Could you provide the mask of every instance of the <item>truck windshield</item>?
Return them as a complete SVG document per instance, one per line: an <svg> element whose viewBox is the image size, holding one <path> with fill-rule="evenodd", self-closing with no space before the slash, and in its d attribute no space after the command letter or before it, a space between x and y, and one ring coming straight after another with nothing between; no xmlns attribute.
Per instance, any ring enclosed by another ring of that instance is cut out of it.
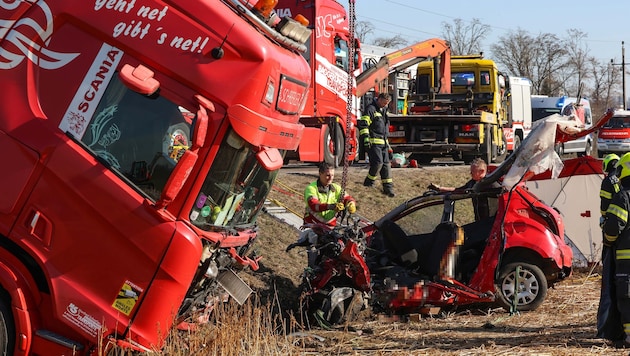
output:
<svg viewBox="0 0 630 356"><path fill-rule="evenodd" d="M630 116L614 116L603 126L606 128L630 128Z"/></svg>
<svg viewBox="0 0 630 356"><path fill-rule="evenodd" d="M91 119L87 124L85 132L80 139L98 158L112 170L130 181L133 187L143 192L155 201L159 198L162 191L178 160L188 147L192 123L194 118L192 114L162 96L145 96L128 89L115 75L108 86Z"/></svg>
<svg viewBox="0 0 630 356"><path fill-rule="evenodd" d="M142 192L155 201L159 199L162 191L179 159L189 147L196 116L161 95L144 96L129 89L115 76L110 83L86 128L81 140L96 156L114 172L126 179L134 189ZM197 198L190 215L191 222L201 228L210 230L217 226L238 226L252 224L261 208L278 171L270 172L260 165L256 157L257 150L229 128L220 145L216 156L199 193L194 193Z"/></svg>
<svg viewBox="0 0 630 356"><path fill-rule="evenodd" d="M560 114L561 110L558 108L532 108L532 119L533 121L537 121L551 115L556 114Z"/></svg>
<svg viewBox="0 0 630 356"><path fill-rule="evenodd" d="M225 226L234 227L252 224L261 208L272 185L278 171L268 171L258 163L255 148L230 129L227 133L221 145L190 214L190 219L193 224L205 230L212 230L219 226Z"/></svg>

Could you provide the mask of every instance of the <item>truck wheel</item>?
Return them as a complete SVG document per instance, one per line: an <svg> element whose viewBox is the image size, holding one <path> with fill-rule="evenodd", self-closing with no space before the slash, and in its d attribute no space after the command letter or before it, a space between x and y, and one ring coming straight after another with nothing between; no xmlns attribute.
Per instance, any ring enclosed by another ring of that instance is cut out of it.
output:
<svg viewBox="0 0 630 356"><path fill-rule="evenodd" d="M325 131L324 138L324 160L335 167L340 167L343 163L345 152L345 141L342 129L339 125L334 125L334 131L332 135L331 134L330 126L327 126ZM336 151L337 155L334 154Z"/></svg>
<svg viewBox="0 0 630 356"><path fill-rule="evenodd" d="M4 291L0 294L0 354L5 355L12 355L15 345L15 327L13 323L13 317L10 308L10 302L8 297Z"/></svg>
<svg viewBox="0 0 630 356"><path fill-rule="evenodd" d="M497 301L500 306L509 311L515 298L516 298L516 308L520 311L531 311L536 309L542 304L546 297L548 287L546 278L543 272L538 266L527 263L517 262L510 263L502 267L496 287L498 291L498 296ZM517 267L521 267L518 276L518 282L516 273Z"/></svg>

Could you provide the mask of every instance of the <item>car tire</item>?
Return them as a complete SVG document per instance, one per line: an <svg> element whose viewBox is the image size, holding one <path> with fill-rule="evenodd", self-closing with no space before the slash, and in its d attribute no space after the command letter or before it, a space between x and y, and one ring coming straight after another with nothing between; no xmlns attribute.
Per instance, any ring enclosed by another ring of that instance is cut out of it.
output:
<svg viewBox="0 0 630 356"><path fill-rule="evenodd" d="M585 148L585 151L578 154L579 157L587 156L591 156L593 150L592 145L590 141L587 141Z"/></svg>
<svg viewBox="0 0 630 356"><path fill-rule="evenodd" d="M497 301L501 307L509 311L512 309L512 305L516 295L517 298L516 309L520 311L531 311L536 309L542 304L546 297L548 288L547 281L543 272L538 266L532 264L520 262L513 262L502 267L497 282ZM520 267L518 287L516 279L517 275L516 273L517 267ZM515 289L517 294L515 295Z"/></svg>

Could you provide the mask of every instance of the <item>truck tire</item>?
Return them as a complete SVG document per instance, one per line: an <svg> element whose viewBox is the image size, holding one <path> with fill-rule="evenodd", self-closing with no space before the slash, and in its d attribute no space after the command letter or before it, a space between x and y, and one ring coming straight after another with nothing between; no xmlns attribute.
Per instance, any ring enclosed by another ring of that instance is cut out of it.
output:
<svg viewBox="0 0 630 356"><path fill-rule="evenodd" d="M531 311L536 309L542 304L546 297L548 288L546 277L540 268L535 265L523 262L516 262L507 264L501 268L496 287L497 289L497 303L509 312L515 297L517 302L516 307L518 311ZM520 271L518 275L518 284L516 270L520 266Z"/></svg>
<svg viewBox="0 0 630 356"><path fill-rule="evenodd" d="M10 301L8 295L3 290L0 294L0 354L5 355L12 355L15 345L16 338L15 335L15 327L13 321L13 317L10 308Z"/></svg>
<svg viewBox="0 0 630 356"><path fill-rule="evenodd" d="M328 163L335 167L342 166L345 154L345 141L342 129L339 125L335 124L334 129L331 136L330 126L327 126L324 135L324 160ZM334 155L336 151L337 155Z"/></svg>

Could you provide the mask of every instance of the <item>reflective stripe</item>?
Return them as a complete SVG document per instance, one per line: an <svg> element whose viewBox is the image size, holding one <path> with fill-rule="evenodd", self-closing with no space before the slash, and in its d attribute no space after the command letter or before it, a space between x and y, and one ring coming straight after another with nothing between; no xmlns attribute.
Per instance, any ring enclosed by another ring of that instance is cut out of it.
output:
<svg viewBox="0 0 630 356"><path fill-rule="evenodd" d="M383 145L385 144L385 140L381 138L370 138L369 141L370 143L375 144L383 144Z"/></svg>
<svg viewBox="0 0 630 356"><path fill-rule="evenodd" d="M616 241L617 237L618 236L615 236L604 234L604 236L606 240L607 241L611 243L614 243Z"/></svg>
<svg viewBox="0 0 630 356"><path fill-rule="evenodd" d="M386 179L382 179L382 183L392 183L393 181L393 179L392 178L388 178Z"/></svg>
<svg viewBox="0 0 630 356"><path fill-rule="evenodd" d="M600 198L605 199L612 199L612 193L605 190L600 190Z"/></svg>
<svg viewBox="0 0 630 356"><path fill-rule="evenodd" d="M630 323L625 323L623 324L624 332L626 335L630 335Z"/></svg>
<svg viewBox="0 0 630 356"><path fill-rule="evenodd" d="M623 260L630 259L630 249L621 249L615 251L616 253L616 259L619 260Z"/></svg>
<svg viewBox="0 0 630 356"><path fill-rule="evenodd" d="M364 128L359 130L359 134L360 136L365 135L369 135L369 130L368 128Z"/></svg>
<svg viewBox="0 0 630 356"><path fill-rule="evenodd" d="M368 173L367 178L370 180L375 181L377 178L377 176L373 176Z"/></svg>
<svg viewBox="0 0 630 356"><path fill-rule="evenodd" d="M627 222L628 215L628 211L619 206L615 204L610 204L608 208L607 213L610 213L615 216L619 218L623 223Z"/></svg>

